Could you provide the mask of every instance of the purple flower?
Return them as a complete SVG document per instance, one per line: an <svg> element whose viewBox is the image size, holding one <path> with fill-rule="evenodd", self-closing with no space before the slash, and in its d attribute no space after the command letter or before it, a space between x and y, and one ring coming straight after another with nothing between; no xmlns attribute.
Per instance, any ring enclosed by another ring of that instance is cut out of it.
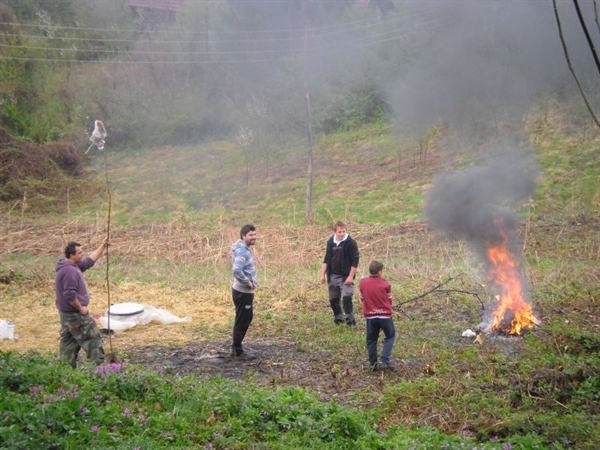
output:
<svg viewBox="0 0 600 450"><path fill-rule="evenodd" d="M98 427L100 426L95 426L91 427L90 431L97 434L98 433L100 428Z"/></svg>
<svg viewBox="0 0 600 450"><path fill-rule="evenodd" d="M123 411L123 415L125 418L129 418L130 416L130 412L129 408L125 408L124 413Z"/></svg>
<svg viewBox="0 0 600 450"><path fill-rule="evenodd" d="M98 366L96 370L96 375L101 375L106 373L115 372L119 372L127 366L127 363L110 363L112 364Z"/></svg>
<svg viewBox="0 0 600 450"><path fill-rule="evenodd" d="M79 409L82 414L88 414L89 412L89 408L88 410L85 406L81 405Z"/></svg>
<svg viewBox="0 0 600 450"><path fill-rule="evenodd" d="M512 448L511 444L507 442L503 444L503 450L511 450Z"/></svg>
<svg viewBox="0 0 600 450"><path fill-rule="evenodd" d="M77 391L78 387L79 386L75 385L70 387L70 390L65 390L67 389L61 388L57 389L56 393L57 393L59 398L64 400L65 399L74 400L78 398L78 394Z"/></svg>
<svg viewBox="0 0 600 450"><path fill-rule="evenodd" d="M31 397L35 399L39 398L40 395L43 390L44 389L40 386L34 386L29 388L30 393Z"/></svg>

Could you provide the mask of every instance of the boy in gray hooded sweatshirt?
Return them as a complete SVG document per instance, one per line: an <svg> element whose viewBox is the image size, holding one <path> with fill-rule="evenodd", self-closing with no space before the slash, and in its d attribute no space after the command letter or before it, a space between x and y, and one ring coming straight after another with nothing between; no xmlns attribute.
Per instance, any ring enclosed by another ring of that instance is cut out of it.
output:
<svg viewBox="0 0 600 450"><path fill-rule="evenodd" d="M232 293L232 297L236 312L233 333L232 355L234 358L247 359L248 355L243 349L242 342L252 321L253 315L253 306L254 292L258 285L253 256L250 246L254 245L256 241L257 235L255 227L250 224L242 226L240 233L240 239L231 246L233 263L232 272L233 276Z"/></svg>

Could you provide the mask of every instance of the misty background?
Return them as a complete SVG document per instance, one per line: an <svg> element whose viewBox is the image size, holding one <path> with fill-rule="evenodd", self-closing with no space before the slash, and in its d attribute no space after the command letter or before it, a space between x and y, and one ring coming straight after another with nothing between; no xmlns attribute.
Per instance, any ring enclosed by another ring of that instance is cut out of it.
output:
<svg viewBox="0 0 600 450"><path fill-rule="evenodd" d="M310 94L314 132L329 133L378 121L392 123L401 139L417 139L432 126L444 124L462 145L521 131L525 114L542 95L569 96L576 90L562 51L551 1L393 1L389 0L235 1L84 0L80 1L0 1L0 79L1 123L10 133L40 142L85 137L98 117L107 124L112 148L188 143L239 136L242 130L252 129L255 152L305 138L307 126L306 93ZM573 64L597 107L599 78L571 2L559 1L558 7ZM591 0L579 2L592 34L598 43L597 3Z"/></svg>
<svg viewBox="0 0 600 450"><path fill-rule="evenodd" d="M71 142L84 149L96 118L104 122L108 131L107 148L115 151L227 141L240 148L247 187L252 169L260 167L260 182L286 176L303 177L306 172L306 149L323 136L376 123L393 130L398 143L398 162L404 148L421 146L421 163L425 163L428 140L436 130L442 130L438 151L452 168L457 154L482 173L467 172L468 184L459 176L442 175L433 187L456 183L456 198L449 198L450 188L440 188L440 201L431 192L427 200L441 210L455 211L468 198L485 217L502 198L482 194L519 185L536 186L526 129L530 114L545 115L553 102L576 99L571 123L586 128L591 121L565 60L551 0L523 1L259 0L82 0L5 0L0 2L0 126L13 136L40 143ZM572 2L556 2L571 62L594 108L600 109L600 77ZM600 40L597 1L579 1L587 25L596 41ZM499 161L498 170L510 170L515 179L500 187L492 185L505 176L494 173L489 161ZM291 165L273 164L288 148L302 154ZM227 177L214 182L213 191L231 180ZM211 150L199 148L198 162ZM11 190L17 199L24 188ZM469 228L467 241L477 233ZM490 221L479 217L473 223Z"/></svg>

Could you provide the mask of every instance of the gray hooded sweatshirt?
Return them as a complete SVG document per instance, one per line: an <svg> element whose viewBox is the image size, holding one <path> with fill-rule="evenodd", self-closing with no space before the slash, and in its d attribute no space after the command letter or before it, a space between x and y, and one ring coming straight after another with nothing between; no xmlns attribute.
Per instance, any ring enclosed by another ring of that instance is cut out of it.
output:
<svg viewBox="0 0 600 450"><path fill-rule="evenodd" d="M253 293L255 288L258 286L258 282L253 258L253 254L250 248L241 239L234 243L231 247L233 262L232 274L234 275L232 287L239 292L248 293Z"/></svg>

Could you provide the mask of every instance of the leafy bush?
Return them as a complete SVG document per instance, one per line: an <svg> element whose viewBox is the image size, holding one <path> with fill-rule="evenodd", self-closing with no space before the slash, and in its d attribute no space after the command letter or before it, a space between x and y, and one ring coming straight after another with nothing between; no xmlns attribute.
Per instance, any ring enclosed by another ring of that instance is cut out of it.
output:
<svg viewBox="0 0 600 450"><path fill-rule="evenodd" d="M353 87L333 99L325 98L323 102L316 102L314 114L315 127L315 131L328 134L339 131L346 131L360 127L366 124L381 122L385 121L391 111L382 94L376 86L366 84Z"/></svg>
<svg viewBox="0 0 600 450"><path fill-rule="evenodd" d="M3 413L0 428L0 446L5 449L32 448L141 448L188 447L212 449L239 448L296 448L345 449L364 448L375 449L412 447L417 448L451 448L468 445L472 441L466 436L449 437L429 429L415 430L393 427L386 434L375 431L379 419L375 411L364 411L320 401L303 389L289 388L269 391L215 377L209 380L200 380L190 377L179 378L122 363L74 370L68 365L34 354L20 356L0 351L0 409Z"/></svg>

